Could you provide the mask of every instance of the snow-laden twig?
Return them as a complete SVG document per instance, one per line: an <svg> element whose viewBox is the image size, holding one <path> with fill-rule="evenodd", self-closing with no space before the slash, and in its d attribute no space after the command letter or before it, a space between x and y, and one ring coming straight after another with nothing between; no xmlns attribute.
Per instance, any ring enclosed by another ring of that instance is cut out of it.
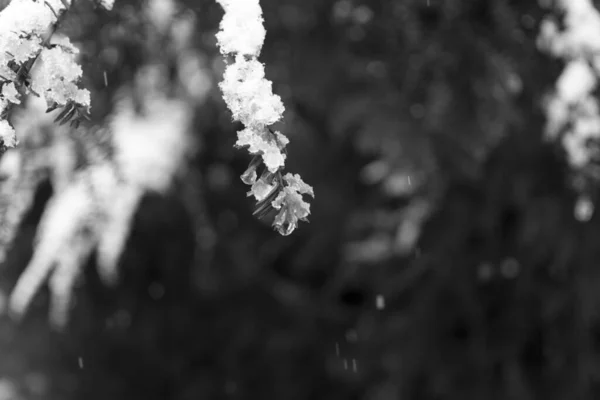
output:
<svg viewBox="0 0 600 400"><path fill-rule="evenodd" d="M243 182L252 186L248 196L254 196L258 203L255 214L262 217L274 209L279 210L272 224L281 235L289 235L296 229L299 220L305 221L310 212L310 205L303 200L304 193L314 197L313 188L303 182L299 175L281 174L286 158L285 146L290 142L284 135L268 127L281 119L284 109L281 99L272 92L272 83L265 78L264 66L258 59L266 34L259 0L218 0L225 12L217 37L221 53L226 57L233 57L234 62L227 64L220 87L223 93L223 97L235 120L242 122L246 128L238 132L237 146L243 147L247 146L250 153L255 155L248 168L241 177ZM265 167L259 178L257 171L262 162Z"/></svg>

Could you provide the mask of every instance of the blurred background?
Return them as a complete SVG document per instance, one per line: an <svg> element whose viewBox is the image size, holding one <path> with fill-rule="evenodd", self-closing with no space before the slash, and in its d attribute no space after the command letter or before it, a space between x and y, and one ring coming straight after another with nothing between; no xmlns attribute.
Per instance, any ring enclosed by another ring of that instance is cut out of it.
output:
<svg viewBox="0 0 600 400"><path fill-rule="evenodd" d="M237 399L358 399L365 400L600 399L600 245L600 223L590 204L579 202L581 189L561 147L546 140L543 101L563 68L560 61L540 51L536 43L542 19L553 11L532 0L261 0L267 35L260 60L286 108L283 121L275 127L290 138L287 168L314 187L310 221L286 238L252 216L254 204L240 178L251 158L246 151L233 148L240 125L233 122L217 87L225 65L214 40L223 11L213 0L117 0L112 11L102 10L89 1L78 1L60 30L79 47L85 85L92 93L92 123L73 131L57 127L31 104L14 117L19 137L20 183L2 190L2 211L17 200L20 210L11 214L12 233L0 237L8 250L0 270L0 400ZM6 313L8 297L32 257L39 221L73 176L97 163L94 154L110 155L113 141L135 152L154 142L166 154L146 152L144 172L153 179L166 170L170 184L146 183L118 229L125 243L113 256L114 272L92 244L81 263L64 329L55 329L48 319L51 290L42 286L25 316L18 322ZM118 134L101 134L111 127L140 134L119 143ZM134 124L121 115L145 108ZM595 185L586 184L586 197L596 199ZM162 143L186 143L183 149ZM168 105L152 103L164 97ZM173 124L163 122L177 114Z"/></svg>

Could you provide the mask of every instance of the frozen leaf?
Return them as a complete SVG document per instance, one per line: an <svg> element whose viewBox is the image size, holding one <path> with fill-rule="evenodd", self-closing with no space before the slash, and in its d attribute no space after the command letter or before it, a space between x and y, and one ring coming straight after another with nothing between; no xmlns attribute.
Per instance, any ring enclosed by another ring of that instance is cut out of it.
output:
<svg viewBox="0 0 600 400"><path fill-rule="evenodd" d="M265 179L261 178L255 182L252 186L251 191L248 192L248 196L253 195L257 201L261 201L264 199L275 189L276 185L268 183Z"/></svg>
<svg viewBox="0 0 600 400"><path fill-rule="evenodd" d="M272 205L275 209L280 210L274 221L274 227L283 235L288 235L298 226L298 220L306 221L307 216L310 214L310 205L302 199L302 194L308 194L313 196L313 191L311 187L303 182L298 175L293 175L288 173L284 178L287 184L272 203Z"/></svg>
<svg viewBox="0 0 600 400"><path fill-rule="evenodd" d="M286 236L290 235L296 228L298 223L298 218L294 216L292 212L289 209L285 208L279 212L275 218L273 225L274 227L281 235Z"/></svg>
<svg viewBox="0 0 600 400"><path fill-rule="evenodd" d="M253 185L256 181L257 177L256 168L251 166L241 175L241 179L245 184L249 185Z"/></svg>
<svg viewBox="0 0 600 400"><path fill-rule="evenodd" d="M301 179L300 175L296 174L287 173L284 177L285 181L287 182L288 186L299 193L304 194L308 194L314 198L313 188L307 184Z"/></svg>
<svg viewBox="0 0 600 400"><path fill-rule="evenodd" d="M272 202L272 206L276 209L286 208L290 208L294 210L294 214L298 219L306 218L310 213L310 204L304 202L302 196L294 189L289 187L285 187L279 194L276 199Z"/></svg>
<svg viewBox="0 0 600 400"><path fill-rule="evenodd" d="M252 160L249 166L246 171L242 174L241 179L245 184L250 185L254 184L256 182L257 176L256 170L260 164L261 157L259 156L255 156Z"/></svg>

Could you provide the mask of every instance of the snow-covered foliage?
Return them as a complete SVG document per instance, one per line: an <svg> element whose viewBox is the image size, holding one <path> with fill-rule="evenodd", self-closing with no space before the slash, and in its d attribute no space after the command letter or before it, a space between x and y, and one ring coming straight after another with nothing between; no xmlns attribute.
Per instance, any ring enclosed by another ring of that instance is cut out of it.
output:
<svg viewBox="0 0 600 400"><path fill-rule="evenodd" d="M148 64L138 69L132 84L119 92L114 110L105 127L75 129L55 122L78 121L90 108L90 93L77 85L83 72L76 62L77 49L67 39L54 34L55 27L71 2L56 0L45 3L28 0L14 0L0 15L7 20L17 21L20 15L27 15L17 32L27 28L28 33L14 33L15 25L0 25L0 44L7 43L8 54L0 56L3 80L0 103L3 107L0 125L6 138L5 144L16 144L15 129L23 145L8 150L0 164L4 180L0 188L0 262L4 257L24 216L30 208L41 182L49 179L55 194L47 204L37 231L33 256L9 298L9 310L16 318L23 314L40 288L48 279L51 297L50 319L58 328L66 324L73 290L84 264L95 250L99 275L108 284L117 281L117 265L130 231L133 217L144 194L150 192L166 193L196 148L189 133L195 107L204 100L210 86L206 77L202 78L191 45L193 26L185 15L176 13L176 3L171 0L149 0L146 18L149 36L170 46L148 48ZM282 174L288 140L283 134L271 130L269 126L280 119L284 109L280 98L272 93L271 82L265 79L264 67L257 59L265 34L258 0L247 1L220 1L227 12L218 37L223 53L233 53L236 62L228 66L221 86L225 99L235 118L243 122L246 128L239 133L237 146L246 146L255 157L241 178L253 188L248 192L258 200L257 213L261 216L276 210L273 226L283 235L289 235L311 211L302 195L314 196L312 188L303 182L299 175ZM14 105L23 105L14 114L14 128L5 120ZM181 76L172 76L173 65ZM29 93L40 96L26 98ZM265 167L256 173L263 162Z"/></svg>
<svg viewBox="0 0 600 400"><path fill-rule="evenodd" d="M16 115L15 126L23 135L23 145L7 151L0 165L5 181L0 187L0 227L0 247L3 257L25 212L29 209L40 181L49 178L55 193L46 207L37 231L34 254L12 293L9 302L9 310L16 318L23 314L42 285L48 280L51 294L50 320L55 327L62 327L66 323L73 290L84 264L96 249L96 263L100 277L109 285L117 280L117 265L130 232L133 217L144 194L149 192L165 194L181 172L189 155L196 149L190 131L194 108L205 99L208 90L199 93L199 87L189 91L183 80L173 80L163 54L159 52L139 69L131 87L125 87L118 94L115 108L105 127L75 130L54 124L52 115L45 112L45 105L41 99L30 98L26 108ZM188 18L171 19L168 30L154 32L165 40L172 40L174 61L183 72L195 53L191 47L192 21ZM150 22L156 22L152 15L148 15ZM167 0L150 0L154 4Z"/></svg>
<svg viewBox="0 0 600 400"><path fill-rule="evenodd" d="M600 120L599 105L594 92L597 86L598 76L600 72L600 14L590 0L561 0L556 3L564 15L563 28L559 28L559 23L554 17L548 17L543 21L539 38L540 47L556 57L565 60L565 67L557 81L555 90L546 102L547 124L547 133L552 138L560 138L572 165L576 168L587 167L593 154L589 144L590 139L600 139Z"/></svg>
<svg viewBox="0 0 600 400"><path fill-rule="evenodd" d="M72 289L83 264L93 250L97 248L97 263L99 274L107 284L114 283L117 276L117 264L129 233L132 218L144 192L166 192L169 188L191 146L187 128L192 114L187 103L162 97L157 93L150 92L144 115L138 115L134 110L130 98L125 98L119 106L110 126L115 154L111 157L107 155L80 171L73 171L72 177L50 201L39 225L34 256L17 283L10 300L10 310L18 316L24 312L42 284L50 275L50 287L52 295L51 322L60 327L66 322Z"/></svg>
<svg viewBox="0 0 600 400"><path fill-rule="evenodd" d="M561 141L570 163L575 170L596 179L600 178L600 174L596 165L599 158L598 147L600 140L600 107L596 92L600 70L600 14L591 0L559 0L556 4L563 18L562 27L554 17L548 17L542 22L538 42L540 47L554 56L565 61L565 66L556 83L555 89L545 103L547 120L546 134L552 139ZM575 207L575 217L582 221L590 220L593 210L593 205L585 192L579 199Z"/></svg>
<svg viewBox="0 0 600 400"><path fill-rule="evenodd" d="M63 108L63 112L59 114L61 122L76 121L90 110L90 92L79 87L79 81L82 76L82 70L76 61L77 50L66 37L56 40L53 36L62 17L71 5L72 0L13 0L0 13L0 88L0 138L3 142L3 148L14 147L17 143L16 133L7 120L11 109L21 103L21 97L26 94L32 94L45 99L47 107L51 109ZM111 7L113 1L108 1L104 6ZM35 64L35 72L31 71Z"/></svg>
<svg viewBox="0 0 600 400"><path fill-rule="evenodd" d="M285 147L289 141L286 136L277 131L273 131L268 127L281 119L284 109L282 101L272 90L272 83L265 78L264 65L258 60L266 33L263 23L262 10L258 0L218 0L225 12L217 37L218 43L222 54L227 57L232 55L234 62L227 65L220 87L223 93L223 97L235 120L242 122L246 128L238 132L237 147L248 147L248 151L255 156L249 167L241 177L243 182L251 186L249 196L254 196L258 203L255 214L263 216L273 209L279 210L272 225L281 235L289 235L296 229L299 220L305 221L310 212L310 205L302 199L302 195L307 194L314 197L313 189L303 182L299 175L281 174L286 158ZM266 168L260 177L256 174L262 160Z"/></svg>

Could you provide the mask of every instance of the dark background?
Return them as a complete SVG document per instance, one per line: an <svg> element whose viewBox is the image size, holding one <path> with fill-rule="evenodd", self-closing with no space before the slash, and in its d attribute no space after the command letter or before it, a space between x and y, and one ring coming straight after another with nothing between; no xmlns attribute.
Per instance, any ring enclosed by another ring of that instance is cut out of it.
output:
<svg viewBox="0 0 600 400"><path fill-rule="evenodd" d="M600 399L600 268L600 220L577 221L573 212L578 194L561 148L545 140L542 101L560 73L561 64L535 47L541 19L550 12L533 0L336 0L261 0L268 35L260 58L287 110L279 129L291 139L287 167L315 188L310 221L286 238L252 217L253 206L239 177L251 159L245 151L233 149L236 129L216 86L223 66L213 38L223 11L211 0L178 1L179 6L196 16L196 49L204 54L214 87L197 111L193 130L201 147L188 172L169 196L145 196L120 263L121 282L114 289L101 284L91 259L76 295L68 327L58 333L48 324L47 293L43 291L20 324L0 316L0 400L12 383L24 399L64 400L171 399L369 399L459 399ZM62 30L80 45L86 86L92 88L93 120L100 125L112 108L114 91L132 78L139 67L157 57L157 44L144 28L140 1L117 0L113 12L103 11L82 0ZM7 295L31 256L35 228L52 189L43 184L6 261L0 270L0 286ZM385 298L385 308L377 308L377 297ZM119 57L104 58L108 47ZM107 72L109 85L105 88L102 70Z"/></svg>

